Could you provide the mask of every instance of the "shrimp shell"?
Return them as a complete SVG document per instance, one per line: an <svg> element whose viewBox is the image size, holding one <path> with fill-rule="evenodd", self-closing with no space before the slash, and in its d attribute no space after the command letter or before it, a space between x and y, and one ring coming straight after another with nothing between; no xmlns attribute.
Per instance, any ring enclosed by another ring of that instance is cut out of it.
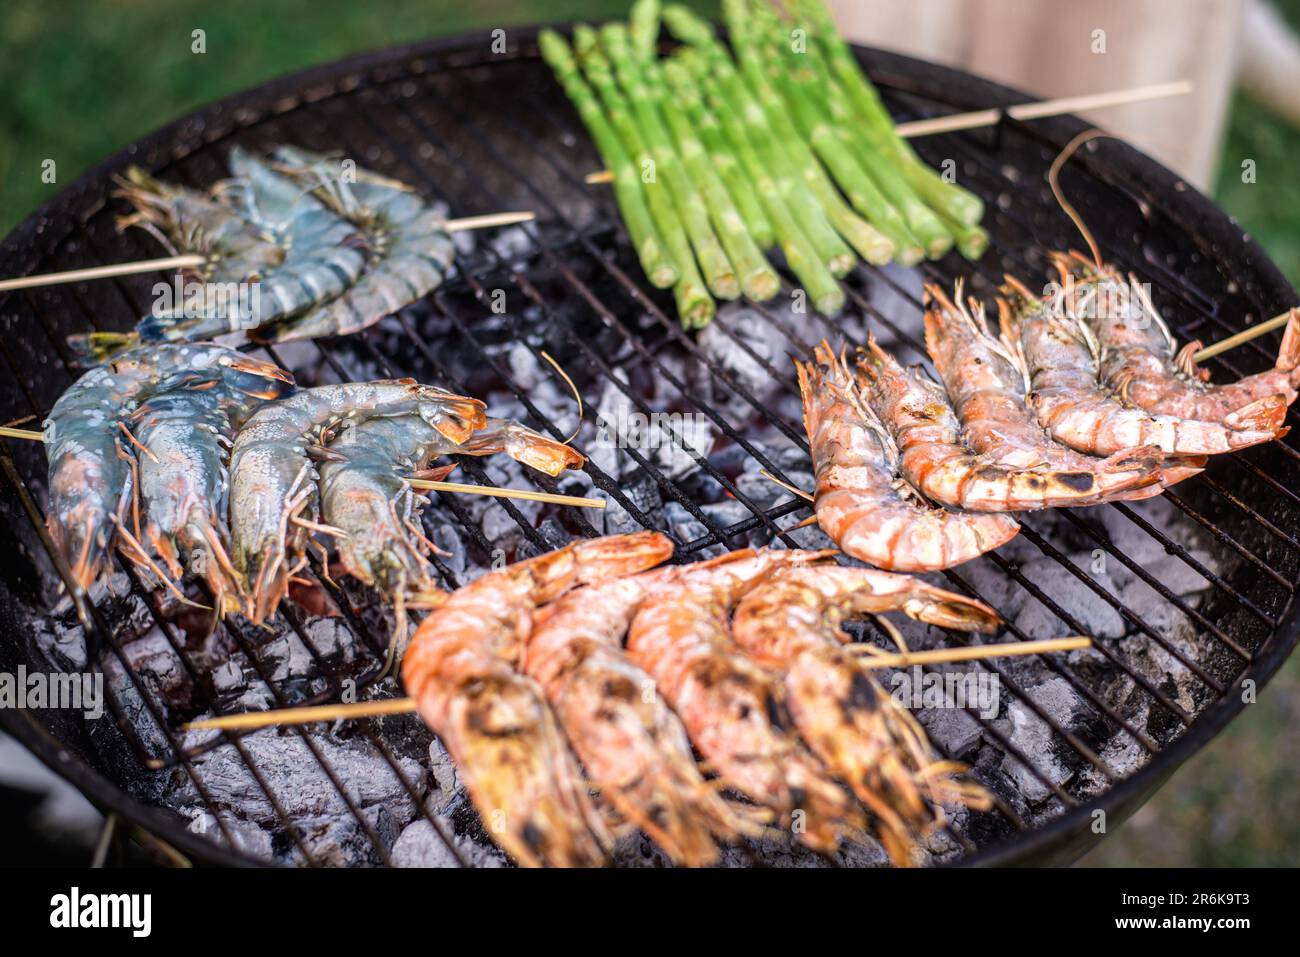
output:
<svg viewBox="0 0 1300 957"><path fill-rule="evenodd" d="M819 566L782 569L747 593L737 608L732 629L736 642L764 666L784 675L786 700L799 733L830 770L846 781L877 819L879 836L895 863L906 865L912 858L915 832L927 833L943 821L935 808L950 800L987 810L991 803L979 785L952 779L961 766L938 760L916 718L889 695L845 646L849 639L839 626L844 619L894 610L943 627L991 632L997 629L998 616L984 604L907 577L857 567Z"/></svg>
<svg viewBox="0 0 1300 957"><path fill-rule="evenodd" d="M411 302L415 302L442 283L454 260L455 247L445 227L445 218L404 185L358 167L344 180L340 161L284 145L275 151L278 169L311 191L318 199L365 232L373 254L364 276L340 297L263 335L274 341L348 334L365 329Z"/></svg>
<svg viewBox="0 0 1300 957"><path fill-rule="evenodd" d="M483 403L407 379L329 385L301 391L287 399L261 407L237 435L231 455L231 509L232 554L236 569L249 580L250 593L246 614L255 624L266 620L285 593L291 573L305 561L303 553L318 514L317 477L307 449L325 433L350 419L417 414L448 439L461 443L486 423Z"/></svg>
<svg viewBox="0 0 1300 957"><path fill-rule="evenodd" d="M982 307L977 303L963 304L960 281L952 300L939 287L928 283L925 322L927 346L961 425L961 442L979 456L979 462L1012 470L1023 508L1096 504L1102 501L1150 497L1163 491L1165 457L1156 446L1124 450L1106 459L1087 456L1052 440L1025 403L1029 377L1020 350L997 340L989 331ZM1183 479L1195 471L1183 468L1176 476ZM934 497L931 488L921 485L922 490ZM1091 492L1084 487L1090 476Z"/></svg>
<svg viewBox="0 0 1300 957"><path fill-rule="evenodd" d="M196 340L281 324L341 295L356 283L366 264L365 235L288 177L281 176L261 161L237 147L230 151L230 165L235 178L219 183L213 190L220 200L265 234L284 251L282 261L259 278L256 308L247 312L220 307L193 315L182 312L156 313L143 319L136 328L144 340Z"/></svg>
<svg viewBox="0 0 1300 957"><path fill-rule="evenodd" d="M1177 351L1174 338L1149 297L1131 274L1128 282L1111 266L1097 266L1077 252L1051 254L1066 292L1061 301L1067 313L1089 324L1101 348L1101 379L1128 404L1149 412L1225 424L1231 428L1278 432L1283 428L1287 406L1295 401L1300 383L1300 310L1292 310L1274 368L1226 385L1209 384L1209 371L1195 366L1194 355L1203 347L1197 340Z"/></svg>
<svg viewBox="0 0 1300 957"><path fill-rule="evenodd" d="M417 415L352 420L317 455L322 458L319 484L323 522L343 533L338 540L338 557L346 570L361 581L378 587L396 601L407 593L436 591L427 555L431 545L420 530L419 513L425 498L415 493L406 478L424 471L431 459L450 454L489 455L501 452L553 476L565 469L581 467L586 459L573 449L509 420L487 419L483 429L472 434L464 443L454 442Z"/></svg>
<svg viewBox="0 0 1300 957"><path fill-rule="evenodd" d="M1099 379L1100 347L1089 326L1065 314L1060 299L1050 305L1037 300L1021 282L1009 277L1004 292L1012 303L1003 318L1003 337L1021 347L1032 379L1028 400L1042 424L1056 440L1083 453L1106 456L1140 446L1156 446L1167 455L1199 456L1224 453L1274 439L1275 431L1234 430L1224 424L1151 413L1126 406L1101 386Z"/></svg>
<svg viewBox="0 0 1300 957"><path fill-rule="evenodd" d="M713 838L730 842L750 828L704 778L697 766L683 724L655 690L650 676L634 664L622 649L622 641L639 606L654 590L672 583L680 569L672 568L594 585L571 593L545 609L545 617L529 635L524 668L543 688L574 749L603 797L625 818L658 843L674 861L689 866L706 866L716 861L718 850Z"/></svg>
<svg viewBox="0 0 1300 957"><path fill-rule="evenodd" d="M144 528L135 538L161 560L175 578L185 569L204 578L215 599L219 616L239 609L245 598L244 583L229 560L229 532L226 519L229 479L226 463L234 433L260 403L282 397L293 389L293 379L276 366L230 351L227 362L196 363L192 370L179 373L162 384L133 414L130 421L139 446L138 464L140 509L144 517Z"/></svg>
<svg viewBox="0 0 1300 957"><path fill-rule="evenodd" d="M403 663L402 678L422 717L452 755L474 805L498 843L522 866L581 866L602 863L610 838L589 798L575 760L537 682L517 670L537 607L577 586L636 573L664 561L672 552L672 542L658 533L645 532L573 543L559 550L488 573L454 593L421 623Z"/></svg>
<svg viewBox="0 0 1300 957"><path fill-rule="evenodd" d="M842 356L836 357L825 341L815 351L815 363L797 363L805 420L816 477L815 511L821 527L846 553L882 568L901 571L938 571L965 562L1006 543L1018 533L1019 525L1007 515L958 512L929 505L897 474L899 453L892 437L859 392Z"/></svg>
<svg viewBox="0 0 1300 957"><path fill-rule="evenodd" d="M136 460L131 448L137 443L127 424L141 401L158 391L162 383L195 367L261 368L261 364L225 347L209 344L139 348L125 352L109 363L86 372L58 398L44 424L44 445L49 463L49 505L47 521L54 542L69 565L72 577L83 590L88 589L102 569L114 528L124 529L123 515L135 489Z"/></svg>
<svg viewBox="0 0 1300 957"><path fill-rule="evenodd" d="M648 596L632 620L627 645L631 660L654 678L658 690L676 711L693 742L726 784L765 807L775 809L787 825L793 824L800 840L813 849L829 853L861 833L864 817L846 793L802 747L789 724L778 681L741 652L730 635L729 612L749 588L780 567L828 559L834 552L744 550L680 570L671 587Z"/></svg>

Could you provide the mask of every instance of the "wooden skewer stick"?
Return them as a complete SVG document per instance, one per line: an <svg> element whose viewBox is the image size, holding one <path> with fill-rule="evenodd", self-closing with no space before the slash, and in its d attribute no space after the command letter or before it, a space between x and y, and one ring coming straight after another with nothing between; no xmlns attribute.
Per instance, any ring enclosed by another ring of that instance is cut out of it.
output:
<svg viewBox="0 0 1300 957"><path fill-rule="evenodd" d="M1092 640L1084 635L1045 640L984 645L978 645L897 653L866 653L857 662L860 666L873 669L902 667L913 665L946 663L993 658L1042 654L1082 649L1092 647Z"/></svg>
<svg viewBox="0 0 1300 957"><path fill-rule="evenodd" d="M142 261L122 263L0 280L0 292L136 274L169 269L201 266L207 258L198 254L186 254ZM531 211L513 211L447 220L444 228L450 233L515 224L535 220L535 213Z"/></svg>
<svg viewBox="0 0 1300 957"><path fill-rule="evenodd" d="M70 270L61 272L22 277L0 281L0 292L135 274L153 271L198 266L206 262L206 257L196 254L188 254L155 259Z"/></svg>
<svg viewBox="0 0 1300 957"><path fill-rule="evenodd" d="M447 220L445 224L446 231L453 232L481 229L497 226L510 225L535 220L535 213L531 211L519 211L515 212L505 212Z"/></svg>
<svg viewBox="0 0 1300 957"><path fill-rule="evenodd" d="M360 718L411 713L415 711L414 698L404 697L393 699L357 702L352 704L334 704L281 709L261 712L250 712L194 721L183 725L184 730L218 729L227 730L244 730L279 725L293 725L352 718Z"/></svg>
<svg viewBox="0 0 1300 957"><path fill-rule="evenodd" d="M1185 95L1192 91L1194 85L1186 79L1167 83L1021 104L1001 109L984 110L899 124L896 129L900 137L909 138L995 125L1004 115L1021 121L1092 110L1163 98Z"/></svg>
<svg viewBox="0 0 1300 957"><path fill-rule="evenodd" d="M191 722L183 726L185 730L215 729L224 730L245 730L347 719L357 719L415 712L416 708L414 698L406 697L376 701L279 709L223 716ZM1038 641L969 646L911 652L906 654L880 654L862 659L858 663L864 667L873 669L915 664L937 664L978 659L1049 653L1091 647L1091 640L1085 636Z"/></svg>
<svg viewBox="0 0 1300 957"><path fill-rule="evenodd" d="M1217 342L1193 354L1190 360L1194 363L1198 363L1227 351L1274 330L1285 326L1290 320L1294 310L1292 310L1253 326Z"/></svg>
<svg viewBox="0 0 1300 957"><path fill-rule="evenodd" d="M36 431L0 426L0 437L16 438L37 441L43 441L43 434Z"/></svg>
<svg viewBox="0 0 1300 957"><path fill-rule="evenodd" d="M522 499L591 508L606 508L606 501L601 499L562 495L529 490L509 489L458 483L417 479L408 479L408 483L414 488L425 490L456 492L506 498Z"/></svg>
<svg viewBox="0 0 1300 957"><path fill-rule="evenodd" d="M895 131L904 139L996 125L1005 116L1021 121L1105 108L1162 98L1186 95L1192 91L1193 85L1188 79L1160 84L1018 104L1010 107L979 110L898 124ZM608 169L587 174L584 181L589 184L606 184L613 181L613 174Z"/></svg>

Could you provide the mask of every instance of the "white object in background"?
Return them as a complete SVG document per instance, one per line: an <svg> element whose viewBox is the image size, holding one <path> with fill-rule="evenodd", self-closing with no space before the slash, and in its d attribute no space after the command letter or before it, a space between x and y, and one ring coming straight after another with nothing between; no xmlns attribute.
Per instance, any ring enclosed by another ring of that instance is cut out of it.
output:
<svg viewBox="0 0 1300 957"><path fill-rule="evenodd" d="M956 67L1020 89L1037 98L1069 96L1154 84L1186 77L1194 83L1193 94L1176 99L1126 105L1084 114L1090 121L1126 139L1204 189L1212 178L1233 81L1237 46L1247 0L990 0L827 0L845 36L857 42L892 49Z"/></svg>
<svg viewBox="0 0 1300 957"><path fill-rule="evenodd" d="M1249 0L1245 13L1240 64L1240 79L1248 90L1294 125L1300 128L1300 40L1273 5L1265 0Z"/></svg>

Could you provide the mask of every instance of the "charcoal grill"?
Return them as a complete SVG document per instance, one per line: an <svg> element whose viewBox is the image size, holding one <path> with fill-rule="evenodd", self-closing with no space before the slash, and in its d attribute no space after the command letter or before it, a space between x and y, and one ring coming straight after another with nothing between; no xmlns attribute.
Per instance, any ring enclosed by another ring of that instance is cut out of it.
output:
<svg viewBox="0 0 1300 957"><path fill-rule="evenodd" d="M446 286L363 335L271 351L304 382L405 374L476 394L513 395L535 427L563 439L570 425L537 404L506 347L519 342L533 362L548 350L588 394L612 387L645 416L669 406L705 416L717 438L680 480L635 447L587 467L588 482L637 525L657 522L631 490L630 473L691 522L673 526L685 558L762 539L799 540L785 529L808 512L785 493L761 496L742 476L763 467L786 479L792 459L774 461L758 430L807 450L795 409L791 361L824 336L856 342L868 326L913 362L922 359L915 280L896 270L860 266L850 278L850 307L839 321L760 306L744 315L783 343L777 351L757 349L737 315L723 312L714 329L751 367L748 377L679 330L670 300L644 282L608 194L581 178L601 165L575 114L537 56L534 31L517 30L504 53L494 53L487 35L444 40L362 56L272 82L176 121L96 167L23 223L0 248L0 275L15 276L157 256L149 240L115 231L110 176L134 162L162 177L203 186L225 174L225 152L236 143L257 150L281 142L342 151L447 203L455 216L527 208L539 214L514 246L481 235ZM1089 631L1061 589L1078 589L1121 623L1122 635L1098 638L1096 652L1041 661L1042 674L1072 695L1068 718L1041 700L1042 685L1001 661L977 666L1000 676L1006 705L1046 734L1045 749L1028 755L1012 725L965 710L998 762L975 770L999 795L993 812L956 818L937 861L986 864L1071 861L1096 841L1097 810L1113 830L1243 707L1243 687L1263 685L1300 638L1294 595L1300 573L1300 455L1291 439L1216 461L1203 475L1169 492L1164 519L1126 505L1028 518L1018 546L947 574L948 584L1004 608L1014 602L1049 617L1056 635ZM183 747L179 723L215 702L202 641L163 618L128 571L125 586L96 606L86 629L93 659L112 674L109 719L90 726L77 715L55 710L0 711L6 728L92 799L200 861L228 864L265 860L242 842L206 778L212 754L225 754L263 810L275 850L307 865L332 862L308 836L299 803L270 779L254 737L230 735ZM1113 261L1142 274L1179 337L1215 340L1296 303L1296 294L1255 243L1205 197L1126 144L1100 140L1082 151L1063 173L1063 185ZM953 159L959 181L986 198L992 248L978 265L951 257L922 267L925 277L946 284L963 274L984 294L1005 270L1041 282L1046 250L1079 244L1043 177L1052 158L1085 124L1060 117L920 140L917 148L934 165ZM73 331L128 328L149 303L150 276L11 293L0 299L0 419L40 418L76 374L64 338ZM0 450L0 545L8 557L0 577L0 668L50 670L49 622L67 619L43 532L44 458L38 445L5 439ZM353 653L342 665L322 648L305 611L287 610L282 634L306 649L309 676L282 676L261 652L265 636L232 626L218 651L245 662L273 706L335 700L344 688L364 691L378 672L386 633L374 605L326 586L340 606ZM857 53L900 120L1012 103L1025 96L966 74L881 51ZM425 821L445 838L458 822L429 808L427 758L414 717L359 723L342 733L373 775L391 775L406 821ZM369 863L392 862L392 824L373 812L366 787L316 735L299 729L257 733L297 738L324 800L340 802ZM543 521L505 501L522 552L552 548L567 536L598 535L601 517L562 508ZM179 664L178 692L142 678L132 624L142 615ZM1205 582L1195 599L1184 598L1133 553L1132 535ZM441 505L459 522L463 546L481 562L495 544L472 506L454 499ZM1266 368L1277 343L1271 336L1214 360L1217 378ZM1132 607L1075 556L1091 556L1151 592L1144 607ZM162 776L192 789L188 817L165 805L148 784ZM1195 640L1170 638L1155 620L1162 608L1190 623ZM573 480L531 477L547 491L571 491ZM466 461L467 481L492 481L486 465ZM1012 615L999 641L1031 637ZM496 289L507 289L507 314L489 308ZM458 584L458 569L438 564L449 587ZM1154 655L1165 663L1163 673L1136 660ZM1117 762L1117 742L1138 757ZM1031 809L1021 791L1042 792Z"/></svg>

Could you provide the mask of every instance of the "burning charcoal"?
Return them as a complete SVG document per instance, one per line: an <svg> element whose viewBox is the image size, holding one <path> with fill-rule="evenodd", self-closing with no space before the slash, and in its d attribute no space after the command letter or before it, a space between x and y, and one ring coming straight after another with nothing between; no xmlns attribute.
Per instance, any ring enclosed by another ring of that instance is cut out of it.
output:
<svg viewBox="0 0 1300 957"><path fill-rule="evenodd" d="M322 829L330 821L351 819L351 812L299 734L291 731L280 734L272 731L246 736L242 744L270 788L294 822L314 819ZM307 732L326 763L347 786L354 803L363 810L382 806L400 826L410 820L414 813L410 798L383 757L361 740L341 741L331 735ZM236 749L226 745L198 757L193 764L214 804L238 812L247 820L269 827L278 825L274 808L250 773ZM418 782L423 778L418 762L400 756L395 758L408 780ZM193 785L186 779L178 783L176 795L190 804L194 801Z"/></svg>
<svg viewBox="0 0 1300 957"><path fill-rule="evenodd" d="M956 760L966 760L980 743L982 736L982 730L977 720L965 710L960 708L922 708L914 712L934 743L947 755Z"/></svg>
<svg viewBox="0 0 1300 957"><path fill-rule="evenodd" d="M773 377L770 368L788 371L788 342L778 329L753 309L739 304L723 307L714 322L705 327L698 336L697 344L715 364L726 370L729 380L760 401L779 384ZM730 389L722 389L722 393L731 393Z"/></svg>
<svg viewBox="0 0 1300 957"><path fill-rule="evenodd" d="M223 697L239 694L247 688L247 679L242 668L232 659L222 663L210 673L214 690L218 696Z"/></svg>
<svg viewBox="0 0 1300 957"><path fill-rule="evenodd" d="M307 619L304 623L304 631L312 647L323 662L331 666L337 666L350 663L355 659L356 651L352 632L342 618L333 617Z"/></svg>
<svg viewBox="0 0 1300 957"><path fill-rule="evenodd" d="M1014 754L1008 753L1002 760L1003 771L1015 782L1018 792L1031 805L1041 804L1053 795L1046 782L1059 787L1071 778L1072 772L1064 766L1056 755L1056 740L1051 728L1019 700L1012 700L1007 707L1007 717L996 722L1009 741L1032 766L1032 771Z"/></svg>
<svg viewBox="0 0 1300 957"><path fill-rule="evenodd" d="M649 521L651 527L657 527L662 520L662 501L657 484L642 470L621 485L621 490L626 497ZM603 516L605 534L621 534L640 530L643 526L623 505L616 497L609 497Z"/></svg>
<svg viewBox="0 0 1300 957"><path fill-rule="evenodd" d="M442 839L425 818L418 818L403 830L391 851L392 864L397 867L416 868L455 867L461 866ZM443 832L454 843L462 858L474 867L501 867L506 864L502 857L464 837L450 834L450 829L443 823Z"/></svg>
<svg viewBox="0 0 1300 957"><path fill-rule="evenodd" d="M1054 559L1045 556L1022 566L1021 572L1070 617L1082 626L1084 632L1096 638L1119 638L1126 632L1124 620L1118 612L1083 581L1063 569ZM1070 634L1074 629L1031 595L1015 620L1016 626L1032 639L1045 639ZM1106 571L1093 571L1090 567L1091 556L1087 554L1070 558L1083 572L1106 591L1114 594L1118 591Z"/></svg>
<svg viewBox="0 0 1300 957"><path fill-rule="evenodd" d="M127 643L123 650L130 667L142 680L146 681L155 692L169 707L182 708L187 706L192 692L192 688L183 663L160 629L156 629L144 637Z"/></svg>
<svg viewBox="0 0 1300 957"><path fill-rule="evenodd" d="M43 659L54 669L69 672L81 672L87 667L87 653L84 633L79 626L68 626L58 619L52 616L35 619L34 625L36 629L34 637L35 645Z"/></svg>
<svg viewBox="0 0 1300 957"><path fill-rule="evenodd" d="M264 667L268 669L272 681L277 684L296 678L308 677L313 672L313 664L310 653L296 635L282 634L263 645L256 652Z"/></svg>
<svg viewBox="0 0 1300 957"><path fill-rule="evenodd" d="M194 834L224 841L228 835L238 853L269 863L274 861L273 837L270 833L257 825L243 820L232 814L222 812L219 824L216 816L200 807L182 808L182 813L190 817L190 822L186 829Z"/></svg>

